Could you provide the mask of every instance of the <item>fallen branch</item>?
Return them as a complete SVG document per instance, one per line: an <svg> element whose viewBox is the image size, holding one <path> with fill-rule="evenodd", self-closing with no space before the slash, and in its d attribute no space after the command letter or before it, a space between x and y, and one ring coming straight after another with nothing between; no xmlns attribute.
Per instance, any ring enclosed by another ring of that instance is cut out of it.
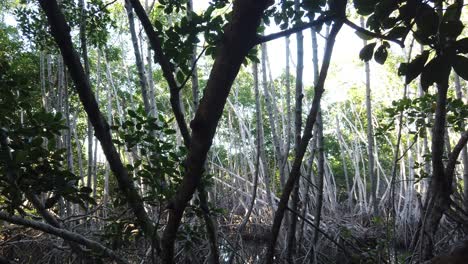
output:
<svg viewBox="0 0 468 264"><path fill-rule="evenodd" d="M26 219L12 215L10 215L4 212L0 212L0 219L11 223L28 227L45 232L46 233L58 236L65 240L77 243L87 247L97 254L105 256L114 260L120 264L127 264L128 262L120 257L115 252L99 243L95 241L88 239L81 235L76 233L71 232L67 230L54 227L50 225L40 222Z"/></svg>

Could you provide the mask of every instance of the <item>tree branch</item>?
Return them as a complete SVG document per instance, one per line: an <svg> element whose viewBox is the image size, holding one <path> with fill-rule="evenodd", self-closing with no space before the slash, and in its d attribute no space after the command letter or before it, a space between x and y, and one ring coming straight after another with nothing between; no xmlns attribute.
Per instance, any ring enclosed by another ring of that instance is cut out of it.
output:
<svg viewBox="0 0 468 264"><path fill-rule="evenodd" d="M70 34L70 28L67 23L63 14L55 0L38 0L47 17L51 29L51 33L60 49L64 62L68 69L75 85L81 102L95 130L95 134L99 141L110 167L118 182L119 188L125 196L130 207L133 211L138 223L147 237L157 244L159 240L154 226L143 205L143 201L135 187L133 182L122 162L118 153L112 141L112 136L110 132L109 125L100 111L98 104L92 91L91 86L85 73L79 57L73 46Z"/></svg>
<svg viewBox="0 0 468 264"><path fill-rule="evenodd" d="M397 39L394 39L384 35L369 31L357 25L348 19L346 17L343 22L350 27L361 33L362 33L371 37L387 40L393 42L397 44L401 47L404 48L404 42L401 41Z"/></svg>
<svg viewBox="0 0 468 264"><path fill-rule="evenodd" d="M300 25L286 30L271 34L262 36L262 35L257 36L256 44L260 44L280 38L292 35L293 34L310 28L319 26L326 22L333 20L336 17L333 15L329 15L321 17L320 17L316 20L306 23Z"/></svg>
<svg viewBox="0 0 468 264"><path fill-rule="evenodd" d="M193 62L192 65L192 67L190 73L182 83L179 87L179 91L182 90L188 81L192 76L194 72L196 69L196 65L199 60L204 53L208 47L209 46L205 46Z"/></svg>
<svg viewBox="0 0 468 264"><path fill-rule="evenodd" d="M83 236L79 234L68 231L64 229L57 228L47 224L36 221L26 219L5 213L0 211L0 219L11 223L28 227L50 234L63 238L64 240L74 242L85 246L92 250L99 255L103 255L107 257L112 259L121 264L127 264L128 262L118 256L115 252L99 243L95 241L88 239Z"/></svg>
<svg viewBox="0 0 468 264"><path fill-rule="evenodd" d="M453 178L453 176L458 157L462 150L464 148L468 141L468 131L464 131L466 132L463 132L459 140L453 149L448 158L448 161L445 169L445 173L446 177L451 178L449 179Z"/></svg>

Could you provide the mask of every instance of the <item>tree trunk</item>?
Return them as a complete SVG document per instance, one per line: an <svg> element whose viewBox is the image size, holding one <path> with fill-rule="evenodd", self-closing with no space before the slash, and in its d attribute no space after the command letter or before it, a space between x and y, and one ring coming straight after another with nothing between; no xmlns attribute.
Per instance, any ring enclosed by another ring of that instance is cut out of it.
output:
<svg viewBox="0 0 468 264"><path fill-rule="evenodd" d="M196 69L197 68L193 69L191 81L192 85L192 97L193 111L195 112L198 107L199 101L199 88L198 73ZM195 64L197 60L197 46L198 45L194 44L191 59L191 64L195 67ZM193 2L194 1L190 0L187 3L187 11L192 12L193 12Z"/></svg>
<svg viewBox="0 0 468 264"><path fill-rule="evenodd" d="M317 127L317 148L318 152L317 175L317 179L318 177L317 186L316 205L314 218L314 222L315 226L320 227L321 215L322 215L323 195L324 187L325 165L324 147L323 126L323 122L321 110L319 110L317 118L316 129ZM313 240L314 248L318 241L319 233L316 228ZM314 249L314 255L316 252Z"/></svg>
<svg viewBox="0 0 468 264"><path fill-rule="evenodd" d="M297 53L295 97L295 115L294 117L295 129L294 133L295 137L295 155L298 155L301 142L302 120L302 110L303 88L303 69L304 65L303 60L304 59L303 52L303 35L301 31L296 34ZM289 221L287 243L286 254L286 258L290 263L294 263L293 256L295 254L296 240L296 235L297 217L292 211L289 215ZM296 180L292 194L290 206L293 211L297 211L299 199L299 187L300 181ZM295 0L294 3L295 11L300 13L300 4L299 0Z"/></svg>
<svg viewBox="0 0 468 264"><path fill-rule="evenodd" d="M164 263L174 263L174 244L178 228L185 209L200 181L208 151L212 144L217 125L222 114L225 103L233 82L247 53L256 43L257 38L256 34L263 12L270 2L265 0L257 1L238 0L233 3L233 8L231 21L225 28L223 40L218 47L216 57L204 94L191 125L192 133L184 178L175 195L168 206L169 210L169 220L163 234L162 247L162 258Z"/></svg>
<svg viewBox="0 0 468 264"><path fill-rule="evenodd" d="M151 108L150 103L148 97L148 86L144 70L144 66L140 52L140 48L138 42L138 40L135 28L134 16L133 11L131 5L128 0L125 1L125 6L129 23L129 29L131 34L131 38L134 51L135 58L136 64L142 96L144 105L145 112L149 117L151 114Z"/></svg>
<svg viewBox="0 0 468 264"><path fill-rule="evenodd" d="M378 203L376 195L377 189L375 173L374 139L373 133L372 112L371 91L370 68L369 61L365 61L365 69L366 91L366 106L367 128L367 140L368 162L368 173L371 185L371 190L372 210L374 215L379 215L378 207ZM364 19L361 15L360 20L361 26L364 26ZM367 45L367 41L363 40L364 47Z"/></svg>

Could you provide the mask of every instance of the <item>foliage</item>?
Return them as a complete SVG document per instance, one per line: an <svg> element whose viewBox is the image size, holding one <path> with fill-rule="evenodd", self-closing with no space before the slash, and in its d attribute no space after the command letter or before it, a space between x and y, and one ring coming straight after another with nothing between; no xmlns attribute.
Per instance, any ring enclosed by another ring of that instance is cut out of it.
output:
<svg viewBox="0 0 468 264"><path fill-rule="evenodd" d="M15 15L22 33L25 36L33 43L38 46L39 50L44 50L55 51L52 49L56 46L50 34L45 34L48 30L49 25L46 18L38 6L38 1L22 0L15 10ZM86 34L88 42L93 46L101 48L106 47L109 37L109 29L115 27L115 23L111 18L109 10L106 8L107 6L103 0L92 0L87 2L83 15L86 20ZM59 1L64 12L72 32L81 24L81 11L77 2L72 0Z"/></svg>
<svg viewBox="0 0 468 264"><path fill-rule="evenodd" d="M47 207L52 207L60 196L66 200L83 205L94 202L89 196L91 189L85 187L79 188L76 184L79 178L71 172L62 168L65 161L65 149L57 147L58 138L66 128L62 115L58 113L47 113L40 105L40 94L36 89L36 80L38 76L37 59L33 54L21 50L22 43L11 39L17 33L11 28L0 31L0 63L2 67L0 82L0 87L9 87L9 89L0 89L0 119L2 139L0 161L0 167L3 172L0 182L0 191L10 212L18 209L21 213L24 208L24 198L21 192L37 194L53 193L52 198L45 202Z"/></svg>

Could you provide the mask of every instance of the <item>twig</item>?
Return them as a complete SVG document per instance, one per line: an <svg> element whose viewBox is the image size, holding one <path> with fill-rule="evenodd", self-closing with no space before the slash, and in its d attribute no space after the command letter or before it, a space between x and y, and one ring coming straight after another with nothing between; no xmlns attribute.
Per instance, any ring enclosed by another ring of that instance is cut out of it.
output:
<svg viewBox="0 0 468 264"><path fill-rule="evenodd" d="M186 76L186 78L183 82L178 88L179 91L182 90L188 81L192 77L194 70L195 72L196 66L196 65L198 61L205 52L208 47L209 46L205 46L198 56L197 57L195 61L193 62L192 67L192 68L189 75Z"/></svg>
<svg viewBox="0 0 468 264"><path fill-rule="evenodd" d="M326 22L331 21L336 16L332 15L331 15L320 17L316 20L312 21L308 23L302 24L296 27L295 27L282 31L263 36L259 36L257 39L256 44L260 44L266 42L277 39L282 37L289 36L300 31L306 30L306 29L319 26Z"/></svg>
<svg viewBox="0 0 468 264"><path fill-rule="evenodd" d="M348 19L346 17L343 21L345 24L359 32L369 36L381 39L384 39L393 42L397 44L401 47L404 48L404 42L401 41L397 39L394 39L384 35L369 31L357 25Z"/></svg>

